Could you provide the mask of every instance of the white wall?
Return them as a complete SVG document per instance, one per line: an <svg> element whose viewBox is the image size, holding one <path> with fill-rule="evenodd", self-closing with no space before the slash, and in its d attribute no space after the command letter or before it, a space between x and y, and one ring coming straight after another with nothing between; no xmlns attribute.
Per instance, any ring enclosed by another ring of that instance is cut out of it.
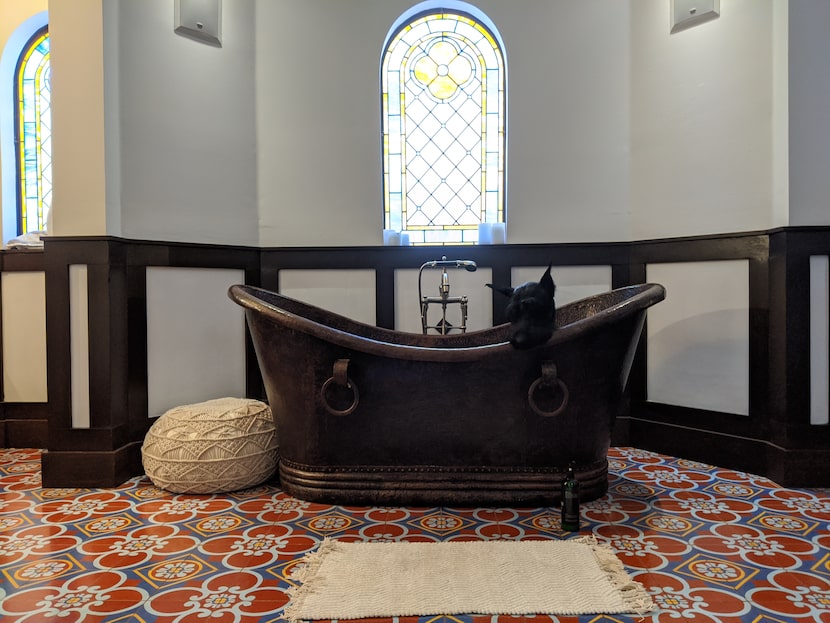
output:
<svg viewBox="0 0 830 623"><path fill-rule="evenodd" d="M394 20L414 3L409 0L257 0L257 64L256 68L260 231L262 245L352 245L381 243L382 218L379 73L381 46ZM495 22L505 40L508 68L508 211L510 243L586 240L619 240L628 238L628 4L622 1L584 0L579 3L521 0L509 3L481 0L475 4Z"/></svg>
<svg viewBox="0 0 830 623"><path fill-rule="evenodd" d="M100 0L77 0L71 3L51 0L49 5L53 172L52 221L54 235L104 235L111 233L107 223L104 126L105 110L103 79L103 21Z"/></svg>
<svg viewBox="0 0 830 623"><path fill-rule="evenodd" d="M380 106L378 75L382 42L396 17L414 3L410 0L242 0L223 3L223 47L205 45L173 33L173 11L168 0L81 0L81 10L53 1L55 45L74 41L73 59L95 60L96 48L107 60L65 68L55 88L64 116L76 114L94 130L92 166L97 172L106 151L106 181L95 175L80 193L90 163L78 158L62 157L64 218L55 209L56 233L107 233L136 238L274 246L375 244L381 241ZM760 229L787 224L785 130L787 124L785 11L780 0L723 0L719 19L670 36L669 3L646 0L584 0L578 3L546 0L481 0L476 4L497 24L505 42L508 65L508 116L507 203L510 243L608 241ZM81 110L79 97L66 94L77 76L87 80L94 111ZM100 94L106 101L105 123L93 120ZM90 211L101 210L105 191L107 217L89 218ZM106 36L87 36L107 23ZM106 150L99 145L106 127ZM796 22L805 9L793 10Z"/></svg>
<svg viewBox="0 0 830 623"><path fill-rule="evenodd" d="M790 225L830 225L830 124L827 119L830 108L830 71L827 66L830 55L830 3L825 0L799 0L790 2L789 27L790 83L789 98L790 114L789 141L790 159L789 164L790 186Z"/></svg>
<svg viewBox="0 0 830 623"><path fill-rule="evenodd" d="M121 234L129 238L253 245L258 243L256 160L254 9L253 0L227 0L223 3L222 46L216 47L173 33L173 3L168 0L143 0L139 2L104 0L104 12L118 28L107 40L106 52L118 60L108 66L107 80L117 82L107 119L118 134L112 158L118 159L117 176L120 193L109 196L110 203L120 201Z"/></svg>
<svg viewBox="0 0 830 623"><path fill-rule="evenodd" d="M779 196L780 186L786 183L786 161L774 158L775 142L787 112L778 93L787 86L781 75L781 55L786 53L786 40L774 20L786 19L773 0L722 0L720 18L676 34L669 34L669 2L631 1L631 171L632 239L642 239L763 229L786 224L786 205Z"/></svg>
<svg viewBox="0 0 830 623"><path fill-rule="evenodd" d="M574 2L535 1L510 3L493 1L481 5L502 30L508 51L508 144L507 229L509 242L568 242L593 240L610 241L630 239L630 205L629 201L630 169L629 149L630 119L630 8L628 2L593 0Z"/></svg>
<svg viewBox="0 0 830 623"><path fill-rule="evenodd" d="M482 0L476 5L492 18L504 38L508 62L508 213L510 242L606 241L760 229L786 224L786 160L776 156L787 114L781 58L786 58L780 4L769 0L724 0L720 19L670 36L667 2L590 0L574 3L539 0ZM117 3L121 196L122 232L129 237L238 243L256 238L262 246L356 245L380 243L381 213L379 82L380 47L394 19L413 3L409 0L250 0L224 4L224 47L214 48L172 35L170 3L154 0L139 4L105 0L105 8ZM255 49L245 48L238 38L254 33Z"/></svg>

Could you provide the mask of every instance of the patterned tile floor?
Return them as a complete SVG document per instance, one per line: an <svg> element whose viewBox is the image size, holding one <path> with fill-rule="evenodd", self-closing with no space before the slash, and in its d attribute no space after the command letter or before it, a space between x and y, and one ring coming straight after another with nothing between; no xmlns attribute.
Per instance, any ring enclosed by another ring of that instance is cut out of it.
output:
<svg viewBox="0 0 830 623"><path fill-rule="evenodd" d="M69 622L279 622L300 559L325 537L352 540L553 539L576 536L560 531L557 511L549 508L385 508L329 506L298 501L270 485L218 497L174 495L157 489L145 478L136 478L113 490L45 489L40 486L40 451L0 449L0 619L5 623L54 621ZM609 492L604 498L582 506L582 534L591 534L614 548L632 576L649 589L659 609L644 617L613 615L525 617L536 622L575 623L653 622L658 623L830 623L830 492L784 489L764 478L631 448L611 448ZM524 618L464 615L457 617L402 617L397 623L509 623Z"/></svg>

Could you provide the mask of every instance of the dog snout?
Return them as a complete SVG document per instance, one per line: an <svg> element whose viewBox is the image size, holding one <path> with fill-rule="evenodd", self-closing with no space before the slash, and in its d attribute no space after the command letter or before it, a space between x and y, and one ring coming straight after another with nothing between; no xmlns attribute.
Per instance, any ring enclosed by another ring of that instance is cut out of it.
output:
<svg viewBox="0 0 830 623"><path fill-rule="evenodd" d="M509 336L509 343L515 348L521 350L529 349L546 343L552 335L553 331L552 327L524 325L513 326Z"/></svg>
<svg viewBox="0 0 830 623"><path fill-rule="evenodd" d="M528 338L527 334L523 333L518 333L510 337L509 342L515 349L522 350L528 349L534 346Z"/></svg>

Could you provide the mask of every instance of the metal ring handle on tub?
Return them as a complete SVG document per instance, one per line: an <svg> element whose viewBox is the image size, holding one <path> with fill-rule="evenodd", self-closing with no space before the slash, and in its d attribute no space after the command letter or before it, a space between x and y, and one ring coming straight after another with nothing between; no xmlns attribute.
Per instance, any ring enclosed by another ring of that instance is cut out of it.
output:
<svg viewBox="0 0 830 623"><path fill-rule="evenodd" d="M329 414L336 416L346 416L352 413L357 407L359 403L359 392L357 386L348 375L349 359L337 359L333 366L333 375L324 382L321 389L320 396L324 407ZM333 408L327 399L327 390L332 383L352 390L353 397L352 402L346 409L340 410Z"/></svg>
<svg viewBox="0 0 830 623"><path fill-rule="evenodd" d="M551 362L544 362L542 365L542 376L536 379L530 386L528 393L528 402L532 410L538 415L545 417L554 417L560 415L567 407L569 400L569 391L567 386L557 375L556 365ZM554 386L558 387L562 394L562 400L558 407L551 411L546 411L538 407L534 398L534 394L540 386Z"/></svg>

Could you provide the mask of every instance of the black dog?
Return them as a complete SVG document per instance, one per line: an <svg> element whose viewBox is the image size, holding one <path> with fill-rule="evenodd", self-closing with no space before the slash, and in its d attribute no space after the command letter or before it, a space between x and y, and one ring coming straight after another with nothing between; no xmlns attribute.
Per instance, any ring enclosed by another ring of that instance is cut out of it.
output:
<svg viewBox="0 0 830 623"><path fill-rule="evenodd" d="M515 288L494 286L490 283L485 285L511 298L505 310L507 318L511 324L509 336L509 341L515 349L528 349L545 343L552 335L555 324L555 305L554 301L555 285L550 273L550 264L539 282L529 282Z"/></svg>

